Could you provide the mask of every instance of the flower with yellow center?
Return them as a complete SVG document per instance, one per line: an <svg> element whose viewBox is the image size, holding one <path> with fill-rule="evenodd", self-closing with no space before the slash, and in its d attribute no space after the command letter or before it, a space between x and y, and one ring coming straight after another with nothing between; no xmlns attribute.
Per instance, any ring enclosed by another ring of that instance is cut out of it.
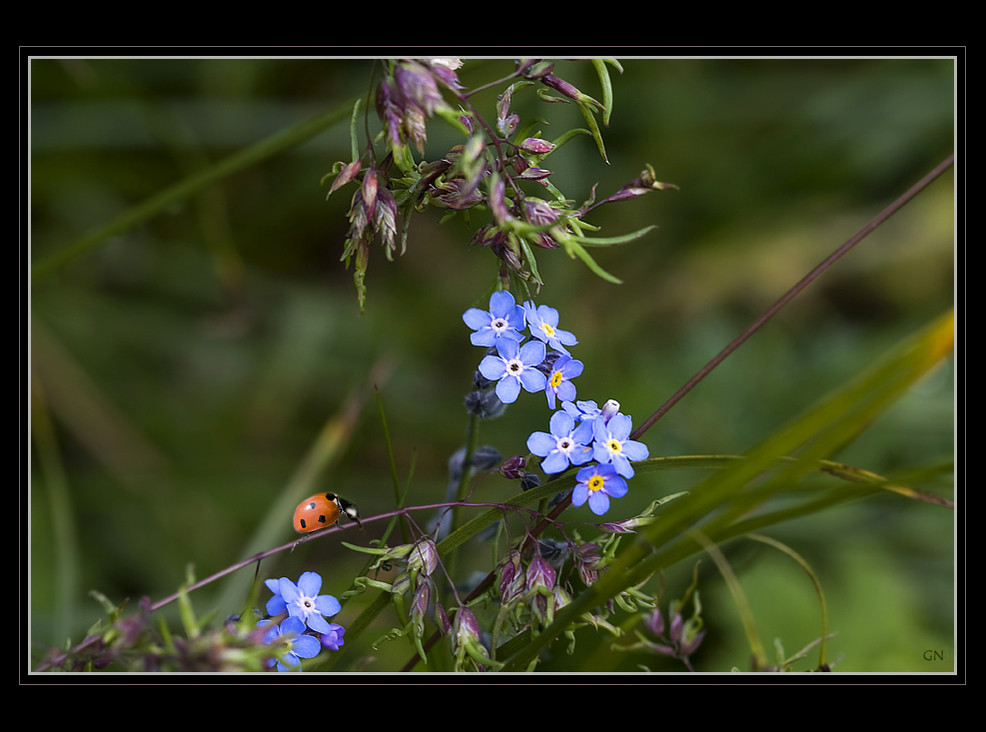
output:
<svg viewBox="0 0 986 732"><path fill-rule="evenodd" d="M543 342L552 348L566 355L570 354L565 347L575 345L579 342L571 332L563 330L558 327L559 319L559 314L557 310L546 305L535 306L534 301L527 301L523 305L527 322L532 336Z"/></svg>
<svg viewBox="0 0 986 732"><path fill-rule="evenodd" d="M576 396L576 389L571 379L575 378L583 372L584 365L581 361L573 360L570 356L562 355L556 359L550 368L545 388L548 406L551 410L556 408L556 399L565 402L574 400Z"/></svg>
<svg viewBox="0 0 986 732"><path fill-rule="evenodd" d="M627 479L632 478L635 472L631 462L647 459L650 452L644 443L630 439L632 421L629 416L619 413L614 415L608 420L598 418L593 420L594 442L593 459L598 462L612 464L617 473Z"/></svg>
<svg viewBox="0 0 986 732"><path fill-rule="evenodd" d="M628 492L627 481L617 473L615 467L611 464L587 466L579 470L576 477L577 481L572 493L572 505L579 506L587 503L591 511L597 515L603 515L608 511L611 498L620 498Z"/></svg>

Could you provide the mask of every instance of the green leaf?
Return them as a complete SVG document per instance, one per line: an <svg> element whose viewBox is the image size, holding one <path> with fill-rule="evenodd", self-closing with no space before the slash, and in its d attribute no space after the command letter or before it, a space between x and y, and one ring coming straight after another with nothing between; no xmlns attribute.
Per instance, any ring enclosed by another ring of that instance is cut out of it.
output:
<svg viewBox="0 0 986 732"><path fill-rule="evenodd" d="M644 236L651 231L658 227L655 225L650 225L633 232L621 236L609 237L592 237L572 236L571 239L585 246L594 247L606 247L628 243L638 239Z"/></svg>
<svg viewBox="0 0 986 732"><path fill-rule="evenodd" d="M609 273L599 266L587 251L582 247L580 243L573 238L566 238L563 243L567 251L582 260L588 266L590 270L603 279L616 284L622 284L621 280Z"/></svg>
<svg viewBox="0 0 986 732"><path fill-rule="evenodd" d="M743 459L732 462L665 508L659 520L641 529L638 540L619 554L598 581L560 611L552 624L506 662L505 671L523 670L550 642L562 634L580 615L653 574L688 557L704 547L694 538L696 529L714 545L740 533L792 517L793 509L777 511L766 519L749 519L750 512L781 493L790 492L794 483L858 435L910 387L950 355L954 347L954 312L949 312L893 349L885 358L762 441ZM849 490L818 498L819 489L804 489L803 503L810 513L859 495L857 490Z"/></svg>

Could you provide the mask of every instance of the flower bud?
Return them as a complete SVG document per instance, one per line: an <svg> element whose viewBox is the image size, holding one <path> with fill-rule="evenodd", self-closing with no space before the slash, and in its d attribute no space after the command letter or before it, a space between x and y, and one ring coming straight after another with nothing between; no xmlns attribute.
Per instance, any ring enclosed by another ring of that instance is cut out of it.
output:
<svg viewBox="0 0 986 732"><path fill-rule="evenodd" d="M451 89L459 89L463 88L459 82L455 72L463 65L463 61L457 58L434 58L427 61L431 72L440 83Z"/></svg>
<svg viewBox="0 0 986 732"><path fill-rule="evenodd" d="M553 224L558 218L558 212L550 206L547 202L540 199L529 199L524 200L524 212L527 221L537 226L547 226Z"/></svg>
<svg viewBox="0 0 986 732"><path fill-rule="evenodd" d="M346 630L343 626L333 623L329 623L330 631L327 633L319 633L319 640L322 646L328 650L337 651L344 643L343 636Z"/></svg>
<svg viewBox="0 0 986 732"><path fill-rule="evenodd" d="M335 178L330 187L327 197L333 192L344 185L353 180L361 169L361 161L358 159L343 166Z"/></svg>
<svg viewBox="0 0 986 732"><path fill-rule="evenodd" d="M496 464L500 462L501 454L493 446L484 445L476 448L471 457L470 462L471 466L477 470L491 470Z"/></svg>
<svg viewBox="0 0 986 732"><path fill-rule="evenodd" d="M522 456L516 455L509 458L500 465L499 472L505 477L509 479L520 479L523 475L526 464L526 459Z"/></svg>
<svg viewBox="0 0 986 732"><path fill-rule="evenodd" d="M415 62L399 62L394 70L394 79L398 91L411 106L416 106L427 115L431 115L437 107L444 105L444 101L437 87L433 74L425 67Z"/></svg>
<svg viewBox="0 0 986 732"><path fill-rule="evenodd" d="M554 68L554 63L533 59L522 59L517 62L518 72L528 79L539 79L550 73Z"/></svg>
<svg viewBox="0 0 986 732"><path fill-rule="evenodd" d="M545 154L554 150L557 145L541 138L527 138L517 146L526 152L534 154Z"/></svg>
<svg viewBox="0 0 986 732"><path fill-rule="evenodd" d="M599 546L593 543L585 543L578 546L574 554L574 561L583 583L587 586L592 585L598 577L598 569L601 558L601 551Z"/></svg>
<svg viewBox="0 0 986 732"><path fill-rule="evenodd" d="M402 118L397 91L390 79L385 79L377 86L376 101L377 113L383 124L389 148L395 149L402 145L401 132Z"/></svg>
<svg viewBox="0 0 986 732"><path fill-rule="evenodd" d="M663 635L665 627L663 615L660 610L655 608L653 612L648 617L646 623L648 629L654 636L659 637Z"/></svg>
<svg viewBox="0 0 986 732"><path fill-rule="evenodd" d="M610 398L602 407L599 415L605 423L608 423L612 417L619 413L620 403Z"/></svg>
<svg viewBox="0 0 986 732"><path fill-rule="evenodd" d="M488 202L494 218L497 224L502 225L509 224L514 218L507 208L505 192L505 182L502 177L496 176L490 185L490 189L488 197Z"/></svg>
<svg viewBox="0 0 986 732"><path fill-rule="evenodd" d="M411 571L418 571L426 576L430 576L437 567L439 559L436 545L432 540L425 538L416 542L408 556L408 569Z"/></svg>
<svg viewBox="0 0 986 732"><path fill-rule="evenodd" d="M553 173L551 170L544 168L529 166L518 172L520 179L542 181Z"/></svg>
<svg viewBox="0 0 986 732"><path fill-rule="evenodd" d="M503 137L509 137L514 131L519 123L520 119L516 113L511 113L505 117L497 120L497 129Z"/></svg>
<svg viewBox="0 0 986 732"><path fill-rule="evenodd" d="M533 559L528 567L526 575L526 581L529 592L533 592L540 593L552 590L555 584L556 576L555 570L547 560L540 556Z"/></svg>
<svg viewBox="0 0 986 732"><path fill-rule="evenodd" d="M476 618L472 611L465 607L460 607L457 612L455 621L453 627L455 644L460 647L479 642L480 636L480 627Z"/></svg>
<svg viewBox="0 0 986 732"><path fill-rule="evenodd" d="M435 609L435 619L440 633L444 635L449 633L452 629L452 624L442 604L436 602Z"/></svg>
<svg viewBox="0 0 986 732"><path fill-rule="evenodd" d="M466 395L465 400L465 406L468 414L477 416L482 419L493 419L502 415L507 406L497 397L495 391L488 389L479 389Z"/></svg>
<svg viewBox="0 0 986 732"><path fill-rule="evenodd" d="M604 531L617 534L624 533L635 533L635 529L640 523L636 518L632 518L613 522L605 522L600 524L599 528Z"/></svg>
<svg viewBox="0 0 986 732"><path fill-rule="evenodd" d="M391 191L386 188L379 188L376 193L377 198L373 216L373 227L376 234L380 236L382 242L385 247L388 259L391 257L394 246L394 240L397 230L396 223L397 209L395 197Z"/></svg>
<svg viewBox="0 0 986 732"><path fill-rule="evenodd" d="M561 93L574 101L579 101L583 95L577 88L568 82L549 73L541 76L540 81L547 86Z"/></svg>
<svg viewBox="0 0 986 732"><path fill-rule="evenodd" d="M415 591L409 614L410 619L414 623L416 632L419 638L424 634L424 619L430 602L431 594L431 587L429 582L422 582Z"/></svg>
<svg viewBox="0 0 986 732"><path fill-rule="evenodd" d="M521 557L519 551L513 550L499 566L500 579L498 585L498 592L501 604L508 605L522 595L525 589L525 578L521 568Z"/></svg>

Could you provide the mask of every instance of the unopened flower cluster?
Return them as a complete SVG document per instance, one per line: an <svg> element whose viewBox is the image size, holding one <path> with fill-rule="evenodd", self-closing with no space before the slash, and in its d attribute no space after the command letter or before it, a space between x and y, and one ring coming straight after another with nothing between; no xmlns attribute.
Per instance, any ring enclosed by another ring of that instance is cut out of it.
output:
<svg viewBox="0 0 986 732"><path fill-rule="evenodd" d="M619 404L611 399L600 407L592 400L578 400L574 379L583 373L584 363L573 358L568 348L578 344L574 334L559 327L560 317L556 309L529 301L519 304L508 290L500 290L491 295L488 311L472 307L464 313L463 320L472 330L470 341L489 350L479 364L476 382L477 390L467 398L467 408L481 416L494 416L507 404L515 402L522 391L533 393L543 392L549 409L556 410L549 419L549 432L535 431L528 437L527 446L532 454L542 458L540 468L547 475L560 473L572 467L580 467L572 495L573 506L587 504L596 515L608 512L611 498L620 498L628 492L627 480L634 476L633 462L645 459L650 455L647 446L631 438L632 419L619 411Z"/></svg>
<svg viewBox="0 0 986 732"><path fill-rule="evenodd" d="M333 595L320 595L322 579L318 573L308 571L302 574L296 584L286 577L265 580L265 586L275 594L266 602L266 610L269 618L258 622L258 627L269 629L264 638L264 642L269 645L281 644L279 659L270 659L270 665L280 671L301 671L301 660L316 657L323 648L336 651L344 644L343 636L346 630L340 625L330 622L326 619L341 611L341 604Z"/></svg>
<svg viewBox="0 0 986 732"><path fill-rule="evenodd" d="M552 61L520 58L508 80L514 80L497 97L494 121L486 122L468 102L469 95L456 75L462 62L457 59L386 59L375 94L375 110L382 130L379 139L387 150L370 154L370 141L363 149L356 139L358 126L353 124L352 160L337 162L323 180L332 178L329 195L351 182L358 183L348 214L350 225L341 259L352 265L361 310L365 300L365 278L371 242L380 241L388 259L405 251L409 216L431 207L450 215L472 209L487 209L491 219L472 237L472 244L488 248L499 260L503 271L540 283L534 250L563 248L599 271L580 242L586 241L584 215L606 203L624 201L652 191L675 187L656 180L650 167L611 195L596 201L595 188L587 201L577 208L561 202L568 200L549 180L548 156L567 140L586 131L581 128L560 135L555 141L544 140L512 110L513 93L534 85L542 101L578 105L603 158L607 159L596 115L607 111L604 105L557 76ZM424 156L429 118L440 117L465 138L438 159L416 161L415 156ZM548 195L544 199L525 191L527 187L543 188ZM626 241L644 234L652 227L624 236Z"/></svg>

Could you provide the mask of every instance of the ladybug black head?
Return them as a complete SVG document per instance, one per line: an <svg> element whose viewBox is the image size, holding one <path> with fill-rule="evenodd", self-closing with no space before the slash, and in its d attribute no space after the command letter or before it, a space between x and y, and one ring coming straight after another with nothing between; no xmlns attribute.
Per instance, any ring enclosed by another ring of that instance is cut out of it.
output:
<svg viewBox="0 0 986 732"><path fill-rule="evenodd" d="M357 509L356 505L340 497L336 496L335 498L341 510L347 517L356 522L359 527L362 528L360 521L358 509Z"/></svg>

